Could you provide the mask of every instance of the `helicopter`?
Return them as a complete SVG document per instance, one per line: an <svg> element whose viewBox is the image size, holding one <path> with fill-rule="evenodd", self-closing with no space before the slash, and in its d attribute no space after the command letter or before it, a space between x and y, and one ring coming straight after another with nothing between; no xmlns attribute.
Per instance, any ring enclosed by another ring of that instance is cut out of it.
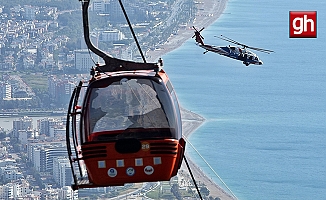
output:
<svg viewBox="0 0 326 200"><path fill-rule="evenodd" d="M205 29L203 28L198 31L193 25L194 32L194 36L191 38L195 38L196 44L207 51L203 52L203 54L205 54L210 51L230 58L238 60L243 62L244 65L248 66L251 64L260 65L264 64L263 63L256 54L251 51L250 51L246 49L251 49L265 53L271 53L275 51L260 48L252 47L246 45L238 42L234 40L222 35L220 36L213 36L221 39L237 45L242 46L243 47L231 46L216 46L208 45L203 42L204 38L200 33L200 32Z"/></svg>

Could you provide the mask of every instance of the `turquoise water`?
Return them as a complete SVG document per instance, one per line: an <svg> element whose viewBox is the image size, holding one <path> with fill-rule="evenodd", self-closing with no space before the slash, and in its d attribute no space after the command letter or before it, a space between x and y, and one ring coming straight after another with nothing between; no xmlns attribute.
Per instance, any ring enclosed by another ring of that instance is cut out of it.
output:
<svg viewBox="0 0 326 200"><path fill-rule="evenodd" d="M190 141L227 184L238 198L244 200L285 199L326 199L326 49L326 22L326 2L314 0L310 1L278 0L274 1L230 0L224 13L213 25L206 27L202 34L207 44L226 46L228 43L215 37L221 34L248 45L261 48L271 49L276 52L270 55L256 52L259 57L264 61L264 65L246 67L239 61L234 60L212 53L203 54L204 50L195 45L194 39L190 39L179 48L163 56L165 68L172 80L182 106L201 115L206 118L206 122L191 136ZM317 11L317 39L289 39L289 11L308 10ZM206 173L220 184L218 180L192 149L188 148L191 157L195 159Z"/></svg>

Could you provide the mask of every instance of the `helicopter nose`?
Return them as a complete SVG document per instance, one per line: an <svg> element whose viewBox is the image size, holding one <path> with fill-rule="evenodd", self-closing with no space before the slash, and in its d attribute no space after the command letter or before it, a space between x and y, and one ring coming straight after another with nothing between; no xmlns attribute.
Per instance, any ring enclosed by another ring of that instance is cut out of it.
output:
<svg viewBox="0 0 326 200"><path fill-rule="evenodd" d="M264 63L261 61L259 61L259 65L262 65Z"/></svg>

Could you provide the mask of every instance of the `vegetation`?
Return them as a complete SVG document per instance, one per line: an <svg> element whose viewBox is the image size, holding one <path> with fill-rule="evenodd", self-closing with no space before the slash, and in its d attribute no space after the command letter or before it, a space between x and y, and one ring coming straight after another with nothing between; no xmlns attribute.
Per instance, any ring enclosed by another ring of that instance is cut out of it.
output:
<svg viewBox="0 0 326 200"><path fill-rule="evenodd" d="M22 74L21 77L27 85L31 87L33 90L34 91L38 91L43 92L41 91L46 91L48 90L48 86L47 81L48 77L44 75L40 74L34 74L36 73L30 74L32 73L25 73L27 74Z"/></svg>
<svg viewBox="0 0 326 200"><path fill-rule="evenodd" d="M176 184L173 184L171 188L171 192L172 192L176 199L181 200L182 198L179 188L178 184L174 183Z"/></svg>
<svg viewBox="0 0 326 200"><path fill-rule="evenodd" d="M210 192L205 186L203 186L200 188L200 192L202 196L207 197L209 196Z"/></svg>
<svg viewBox="0 0 326 200"><path fill-rule="evenodd" d="M77 46L77 39L80 38L81 35L83 35L82 30L82 22L81 14L80 10L79 12L69 12L61 14L58 16L59 26L64 28L59 29L57 34L60 35L65 35L69 36L70 39L70 45L73 47L69 49L75 49ZM72 42L73 45L71 45Z"/></svg>
<svg viewBox="0 0 326 200"><path fill-rule="evenodd" d="M0 140L3 140L7 135L5 131L0 129Z"/></svg>

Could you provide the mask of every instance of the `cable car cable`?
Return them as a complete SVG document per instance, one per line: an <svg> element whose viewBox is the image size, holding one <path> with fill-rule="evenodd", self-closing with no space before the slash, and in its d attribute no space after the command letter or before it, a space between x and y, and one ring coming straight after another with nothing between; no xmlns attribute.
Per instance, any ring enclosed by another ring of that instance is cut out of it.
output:
<svg viewBox="0 0 326 200"><path fill-rule="evenodd" d="M139 51L144 62L145 64L146 62L146 60L144 56L140 46L137 39L132 27L132 26L125 10L123 4L121 0L119 0L119 2L123 12L128 24L133 36Z"/></svg>
<svg viewBox="0 0 326 200"><path fill-rule="evenodd" d="M96 64L96 63L92 55L91 56L91 52L90 48L87 47L88 52L91 59L94 64L95 66Z"/></svg>
<svg viewBox="0 0 326 200"><path fill-rule="evenodd" d="M201 200L203 200L203 198L202 197L199 189L195 179L193 175L187 160L185 156L183 157L187 166L189 172L191 176L195 186L197 190L199 196Z"/></svg>
<svg viewBox="0 0 326 200"><path fill-rule="evenodd" d="M184 138L189 145L190 143L190 145L203 160L211 170L212 170L216 177L218 177L218 178L227 189L235 199L239 199L237 197L227 185L217 173L212 167L206 160L193 145L185 136Z"/></svg>

